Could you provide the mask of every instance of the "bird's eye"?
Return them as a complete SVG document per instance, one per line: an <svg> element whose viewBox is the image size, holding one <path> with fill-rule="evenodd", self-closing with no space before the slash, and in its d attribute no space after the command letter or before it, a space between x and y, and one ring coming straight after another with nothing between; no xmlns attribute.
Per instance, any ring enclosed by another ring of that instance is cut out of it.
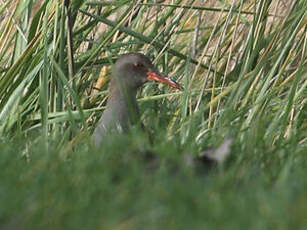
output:
<svg viewBox="0 0 307 230"><path fill-rule="evenodd" d="M134 65L136 66L134 67L141 68L145 66L141 63L135 63Z"/></svg>

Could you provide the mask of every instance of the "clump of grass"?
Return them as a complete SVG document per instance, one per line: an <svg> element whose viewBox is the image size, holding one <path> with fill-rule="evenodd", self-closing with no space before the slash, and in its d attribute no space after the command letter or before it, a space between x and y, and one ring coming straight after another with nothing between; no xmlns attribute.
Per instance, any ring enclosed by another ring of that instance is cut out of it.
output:
<svg viewBox="0 0 307 230"><path fill-rule="evenodd" d="M159 1L161 2L125 1L95 2L91 1L0 1L0 113L1 165L5 170L0 177L3 182L0 225L14 228L15 220L21 220L25 229L49 226L79 229L85 219L88 226L108 228L127 228L144 227L144 223L153 223L152 227L171 228L180 228L179 222L189 226L217 226L220 219L228 216L230 208L235 218L226 218L232 229L247 224L246 220L254 220L254 228L280 228L294 224L295 228L304 226L304 194L305 182L298 179L303 176L306 160L303 154L306 150L306 59L306 20L307 0L243 2L209 1L205 4L195 0ZM92 130L107 98L107 85L109 68L120 54L130 51L143 52L151 57L160 70L178 80L186 89L182 92L175 92L162 85L148 84L139 95L143 122L155 135L155 145L151 146L145 136L137 134L127 137L118 137L114 140L117 144L104 146L100 152L93 152L85 146ZM231 162L224 170L205 177L189 170L181 169L182 155L187 152L197 153L209 146L217 146L229 133L234 139ZM160 168L152 173L143 165L142 154L147 151L157 152L162 160ZM19 197L13 204L7 203L14 197ZM292 210L290 216L282 210ZM105 216L104 220L99 220L98 216Z"/></svg>

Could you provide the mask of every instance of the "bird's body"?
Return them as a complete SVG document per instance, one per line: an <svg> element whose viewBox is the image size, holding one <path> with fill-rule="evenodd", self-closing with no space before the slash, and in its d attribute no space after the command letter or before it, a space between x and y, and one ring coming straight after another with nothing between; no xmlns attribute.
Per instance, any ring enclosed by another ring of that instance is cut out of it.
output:
<svg viewBox="0 0 307 230"><path fill-rule="evenodd" d="M136 95L137 91L143 84L149 80L161 82L165 83L174 88L179 89L183 89L178 83L159 72L145 55L138 53L129 53L123 55L117 60L113 69L110 85L109 96L105 111L99 121L93 135L94 145L99 146L107 135L113 132L125 133L131 125L137 123L139 120L139 111L136 99ZM221 164L226 158L230 152L231 139L226 139L218 148L201 152L198 157L191 157L189 153L184 154L188 165L191 162L197 162L208 167L213 164Z"/></svg>

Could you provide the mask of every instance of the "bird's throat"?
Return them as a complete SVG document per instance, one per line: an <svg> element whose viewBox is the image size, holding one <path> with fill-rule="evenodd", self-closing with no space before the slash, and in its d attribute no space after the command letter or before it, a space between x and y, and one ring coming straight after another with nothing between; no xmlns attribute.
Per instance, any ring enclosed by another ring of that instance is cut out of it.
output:
<svg viewBox="0 0 307 230"><path fill-rule="evenodd" d="M136 91L137 90L126 87L116 85L118 86L114 87L111 87L112 93L111 91L110 96L107 103L107 107L106 110L110 111L113 115L114 119L125 128L130 124L133 124L137 122L139 118L139 112L136 99Z"/></svg>

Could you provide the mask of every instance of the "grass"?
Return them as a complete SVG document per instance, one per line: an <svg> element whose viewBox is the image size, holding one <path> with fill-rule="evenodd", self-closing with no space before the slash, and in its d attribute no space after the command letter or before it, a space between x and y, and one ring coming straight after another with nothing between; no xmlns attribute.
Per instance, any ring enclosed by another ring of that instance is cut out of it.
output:
<svg viewBox="0 0 307 230"><path fill-rule="evenodd" d="M164 1L161 5L151 2L141 4L131 1L94 2L90 1L73 1L67 7L59 1L12 1L0 2L0 164L0 229L185 229L223 229L306 229L306 224L306 155L307 125L306 118L307 52L306 23L307 1L303 0L286 2L276 0L231 3L227 1L201 3L193 0ZM151 145L146 135L135 127L129 136L110 136L107 142L98 150L91 149L88 140L105 105L109 70L119 53L136 50L151 56L158 68L184 85L185 91L177 92L155 82L147 84L139 94L143 122L153 135L155 145ZM211 146L218 146L228 134L233 137L230 159L222 167L207 171L198 166L186 167L184 156L187 152L195 154ZM159 156L159 166L149 164L145 157L149 151Z"/></svg>

